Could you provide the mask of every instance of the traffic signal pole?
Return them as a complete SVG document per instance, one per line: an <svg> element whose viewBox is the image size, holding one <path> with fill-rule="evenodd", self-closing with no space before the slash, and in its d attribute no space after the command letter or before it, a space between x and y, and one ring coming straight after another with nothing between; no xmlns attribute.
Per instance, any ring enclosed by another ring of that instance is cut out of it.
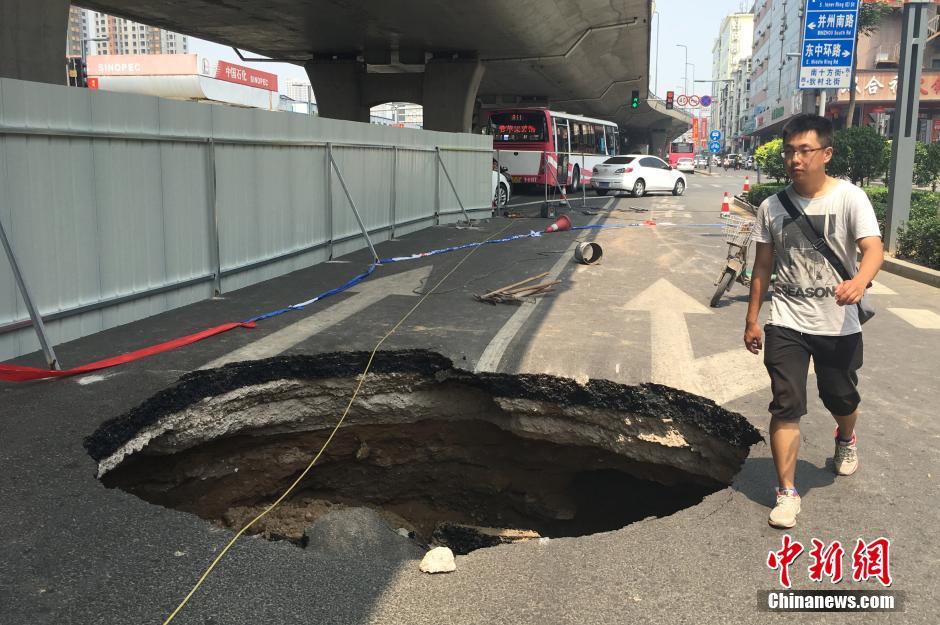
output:
<svg viewBox="0 0 940 625"><path fill-rule="evenodd" d="M932 0L909 0L903 5L901 52L898 76L898 85L892 131L893 140L889 173L889 189L884 238L885 248L893 255L896 251L899 226L909 220L919 102L919 92L924 49L927 43L928 7L932 6Z"/></svg>

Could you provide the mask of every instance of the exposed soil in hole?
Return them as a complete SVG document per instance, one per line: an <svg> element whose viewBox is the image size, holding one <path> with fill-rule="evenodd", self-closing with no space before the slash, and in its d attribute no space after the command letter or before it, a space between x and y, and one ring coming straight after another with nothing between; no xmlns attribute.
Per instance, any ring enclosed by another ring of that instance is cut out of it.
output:
<svg viewBox="0 0 940 625"><path fill-rule="evenodd" d="M336 504L372 507L388 513L389 522L413 531L427 543L439 522L535 530L540 536L575 536L616 529L649 516L663 516L694 504L723 484L682 475L662 467L644 466L609 451L522 438L486 422L456 422L425 421L401 426L359 426L343 429L292 498L291 504L263 521L261 530L269 536L301 540L305 527ZM325 441L324 432L265 437L240 436L212 442L166 458L137 455L103 478L106 485L125 489L152 503L187 511L237 529L283 491ZM655 475L661 482L638 478L634 475Z"/></svg>
<svg viewBox="0 0 940 625"><path fill-rule="evenodd" d="M520 536L575 536L616 529L650 516L664 516L694 504L728 484L759 435L740 415L729 413L702 398L656 385L631 387L595 380L584 386L549 376L473 374L453 368L447 359L425 352L380 353L348 419L311 473L290 498L253 528L269 537L303 542L304 530L325 513L340 507L369 507L379 511L393 528L411 529L422 542L450 543L459 554L483 544L463 534L462 525L525 530ZM108 422L85 441L106 486L122 488L152 503L193 513L220 525L238 529L280 495L321 447L349 397L366 355L357 353L283 358L231 365L215 371L196 372L128 414Z"/></svg>

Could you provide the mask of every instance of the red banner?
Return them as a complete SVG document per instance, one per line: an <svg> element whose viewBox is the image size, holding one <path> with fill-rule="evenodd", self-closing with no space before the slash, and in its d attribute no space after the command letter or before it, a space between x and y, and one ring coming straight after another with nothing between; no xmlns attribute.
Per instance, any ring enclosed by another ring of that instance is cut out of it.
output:
<svg viewBox="0 0 940 625"><path fill-rule="evenodd" d="M220 60L218 63L215 78L221 80L245 85L270 91L278 91L278 76L274 74L258 70L237 65Z"/></svg>
<svg viewBox="0 0 940 625"><path fill-rule="evenodd" d="M696 116L692 120L692 140L693 144L697 144L699 139L699 120Z"/></svg>

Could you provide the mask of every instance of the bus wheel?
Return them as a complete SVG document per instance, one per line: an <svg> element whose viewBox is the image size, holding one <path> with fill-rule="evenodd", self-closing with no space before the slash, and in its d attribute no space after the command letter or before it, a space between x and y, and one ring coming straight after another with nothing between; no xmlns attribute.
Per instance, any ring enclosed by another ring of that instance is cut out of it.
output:
<svg viewBox="0 0 940 625"><path fill-rule="evenodd" d="M580 168L576 165L573 169L572 178L570 188L571 192L574 193L580 191L580 186L581 182L580 177Z"/></svg>

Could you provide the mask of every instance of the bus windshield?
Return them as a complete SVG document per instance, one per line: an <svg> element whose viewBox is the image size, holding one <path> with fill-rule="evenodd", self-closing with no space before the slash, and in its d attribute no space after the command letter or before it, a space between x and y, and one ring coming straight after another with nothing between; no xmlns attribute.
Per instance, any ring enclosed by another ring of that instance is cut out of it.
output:
<svg viewBox="0 0 940 625"><path fill-rule="evenodd" d="M671 144L671 153L676 154L690 154L694 152L694 147L693 143L689 142L675 142Z"/></svg>
<svg viewBox="0 0 940 625"><path fill-rule="evenodd" d="M495 142L544 142L548 140L546 117L545 113L540 111L530 112L509 112L493 113L490 118L490 129Z"/></svg>

